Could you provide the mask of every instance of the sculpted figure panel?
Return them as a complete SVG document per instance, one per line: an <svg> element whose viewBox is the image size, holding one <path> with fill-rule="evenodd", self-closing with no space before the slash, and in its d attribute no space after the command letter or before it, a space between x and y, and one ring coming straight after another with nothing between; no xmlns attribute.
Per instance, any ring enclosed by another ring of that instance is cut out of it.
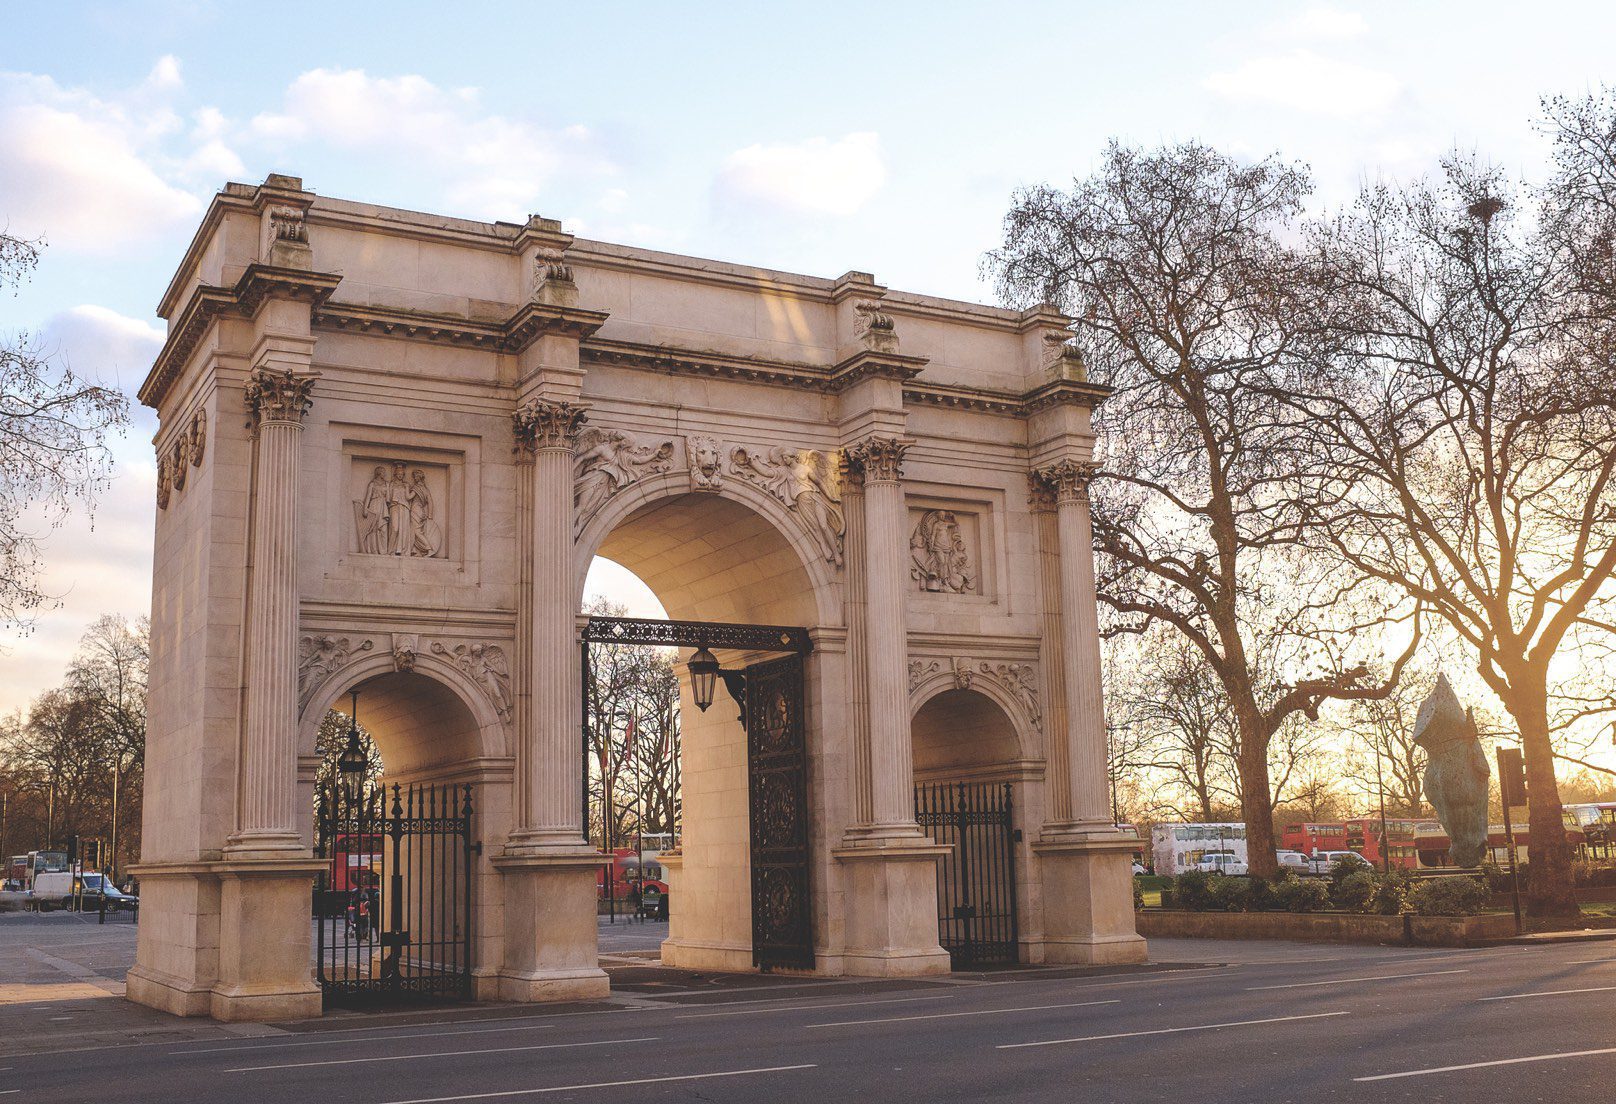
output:
<svg viewBox="0 0 1616 1104"><path fill-rule="evenodd" d="M424 468L411 468L402 459L374 466L360 496L353 501L357 549L362 554L431 558L441 557L444 550L444 532L437 518L437 505Z"/></svg>
<svg viewBox="0 0 1616 1104"><path fill-rule="evenodd" d="M510 668L504 649L499 646L479 643L457 644L450 648L439 642L432 642L431 649L433 653L452 658L456 665L476 682L492 701L501 720L511 721L514 701L510 685Z"/></svg>
<svg viewBox="0 0 1616 1104"><path fill-rule="evenodd" d="M951 510L928 510L921 517L913 532L910 543L912 563L910 576L918 582L921 590L931 592L973 593L976 589L976 574L957 515Z"/></svg>

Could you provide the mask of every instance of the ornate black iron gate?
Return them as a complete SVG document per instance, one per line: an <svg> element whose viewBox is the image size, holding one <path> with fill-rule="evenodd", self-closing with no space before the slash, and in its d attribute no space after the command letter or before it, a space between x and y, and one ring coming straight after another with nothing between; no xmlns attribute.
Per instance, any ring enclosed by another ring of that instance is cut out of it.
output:
<svg viewBox="0 0 1616 1104"><path fill-rule="evenodd" d="M807 630L797 627L592 616L582 632L584 809L589 803L591 643L614 643L726 649L753 653L787 653L781 658L758 663L743 670L719 670L718 675L738 706L748 745L753 961L758 968L814 968L809 831L809 789L804 711L804 657L813 650ZM680 904L673 898L668 906L675 911Z"/></svg>
<svg viewBox="0 0 1616 1104"><path fill-rule="evenodd" d="M810 884L808 778L803 711L803 666L800 654L751 666L746 669L745 710L748 749L753 961L760 968L781 966L811 970L814 964Z"/></svg>
<svg viewBox="0 0 1616 1104"><path fill-rule="evenodd" d="M1010 783L934 783L915 786L916 820L934 841L952 847L938 869L939 935L956 968L1017 961L1017 923L1014 868L1015 841Z"/></svg>
<svg viewBox="0 0 1616 1104"><path fill-rule="evenodd" d="M326 1005L362 1005L420 999L470 999L473 855L471 786L450 784L423 784L352 787L339 782L323 792L318 814L317 855L330 861L315 887L317 974Z"/></svg>

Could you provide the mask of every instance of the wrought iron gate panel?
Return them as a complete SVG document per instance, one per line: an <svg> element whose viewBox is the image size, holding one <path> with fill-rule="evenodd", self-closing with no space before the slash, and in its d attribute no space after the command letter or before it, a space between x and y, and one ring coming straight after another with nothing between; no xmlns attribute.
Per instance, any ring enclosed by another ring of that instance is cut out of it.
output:
<svg viewBox="0 0 1616 1104"><path fill-rule="evenodd" d="M812 907L810 890L808 776L804 717L803 664L800 654L753 665L746 670L746 725L748 749L753 963L762 968L777 966L810 969L814 966Z"/></svg>
<svg viewBox="0 0 1616 1104"><path fill-rule="evenodd" d="M1017 961L1017 922L1014 867L1015 853L1011 786L1007 783L928 783L915 786L916 819L933 841L952 847L939 865L937 886L940 942L957 968Z"/></svg>
<svg viewBox="0 0 1616 1104"><path fill-rule="evenodd" d="M318 819L317 855L330 861L315 886L316 971L326 1005L359 1005L423 999L469 999L471 995L471 883L473 871L472 796L471 785L434 784L352 787L337 783L324 792Z"/></svg>

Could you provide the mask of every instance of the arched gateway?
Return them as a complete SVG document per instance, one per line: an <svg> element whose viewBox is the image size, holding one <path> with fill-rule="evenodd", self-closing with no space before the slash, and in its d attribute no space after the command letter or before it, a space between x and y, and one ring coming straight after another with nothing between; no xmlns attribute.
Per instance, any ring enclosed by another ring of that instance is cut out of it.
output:
<svg viewBox="0 0 1616 1104"><path fill-rule="evenodd" d="M583 840L580 679L582 578L596 554L638 573L679 622L785 626L802 645L776 652L743 635L710 644L748 706L695 711L684 677L684 853L666 858L675 906L665 960L708 969L782 965L838 976L944 973L961 947L1030 962L1139 962L1124 840L1108 819L1087 483L1091 409L1106 393L1085 380L1056 312L1017 312L889 291L864 272L823 280L575 239L550 220L485 224L323 198L285 176L219 193L160 305L170 336L140 394L161 419L140 936L129 997L171 1011L240 1020L317 1014L322 1000L311 966L310 888L325 863L312 857L313 734L326 710L357 687L389 781L472 794L470 985L481 999L543 1000L601 996L609 985L596 960L595 853ZM993 806L996 897L953 901L949 870L991 854L948 834ZM1013 924L956 937L946 921L990 913ZM802 945L760 946L769 916ZM802 908L769 890L788 866ZM787 793L777 771L800 764Z"/></svg>

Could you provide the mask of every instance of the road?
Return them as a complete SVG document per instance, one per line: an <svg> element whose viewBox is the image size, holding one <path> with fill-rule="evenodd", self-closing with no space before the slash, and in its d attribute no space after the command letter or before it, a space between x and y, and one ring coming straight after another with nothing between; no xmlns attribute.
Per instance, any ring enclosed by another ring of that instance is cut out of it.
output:
<svg viewBox="0 0 1616 1104"><path fill-rule="evenodd" d="M760 1101L835 1104L841 1101L1157 1101L1253 1104L1294 1101L1605 1101L1616 1078L1616 942L1459 951L1171 940L1152 944L1157 967L1102 975L1068 969L975 973L940 980L884 982L744 976L704 977L664 970L654 962L655 927L608 932L604 959L618 988L609 1002L562 1007L484 1006L379 1017L348 1015L273 1027L166 1021L188 1035L145 1026L114 1046L107 1035L75 1032L31 1053L10 1053L0 1029L0 1091L31 1101L227 1101L244 1104L340 1100L347 1104L445 1104L467 1101ZM65 1006L46 1002L29 1011L61 1012Z"/></svg>

